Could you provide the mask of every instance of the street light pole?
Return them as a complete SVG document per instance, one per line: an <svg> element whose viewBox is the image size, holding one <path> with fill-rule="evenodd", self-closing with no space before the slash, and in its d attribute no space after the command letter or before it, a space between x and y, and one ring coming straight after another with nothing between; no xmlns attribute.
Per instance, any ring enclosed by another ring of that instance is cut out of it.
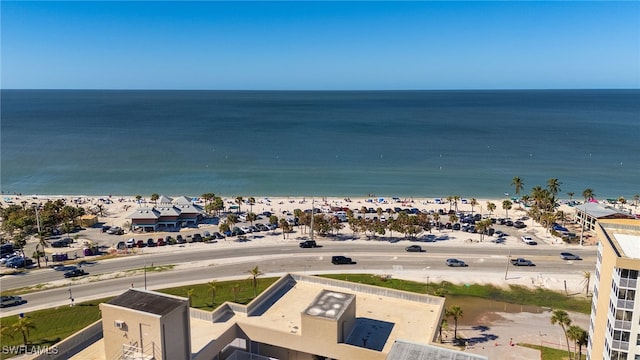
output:
<svg viewBox="0 0 640 360"><path fill-rule="evenodd" d="M507 280L508 278L508 268L509 268L511 253L510 255L510 250L509 248L509 253L508 255L507 262L505 270L505 278L503 279Z"/></svg>
<svg viewBox="0 0 640 360"><path fill-rule="evenodd" d="M144 289L147 290L147 279L146 262L146 258L144 261Z"/></svg>
<svg viewBox="0 0 640 360"><path fill-rule="evenodd" d="M72 294L71 283L69 283L69 287L68 292L69 290L70 307L73 307L74 305L74 299Z"/></svg>

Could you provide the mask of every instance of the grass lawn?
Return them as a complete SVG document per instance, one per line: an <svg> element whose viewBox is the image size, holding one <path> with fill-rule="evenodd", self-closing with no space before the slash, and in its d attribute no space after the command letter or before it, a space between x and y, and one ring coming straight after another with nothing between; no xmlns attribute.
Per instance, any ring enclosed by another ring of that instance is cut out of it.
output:
<svg viewBox="0 0 640 360"><path fill-rule="evenodd" d="M539 350L541 351L541 360L564 360L568 359L568 354L566 350L561 350L553 348L546 347L538 345L527 344L523 343L519 343L518 345L521 346ZM581 357L581 360L586 358L586 353L585 355L586 349L583 349L583 353Z"/></svg>
<svg viewBox="0 0 640 360"><path fill-rule="evenodd" d="M408 291L419 293L439 294L446 296L470 296L523 305L533 305L546 308L560 309L568 311L589 314L591 309L591 300L583 297L569 297L559 292L542 289L531 289L521 286L511 285L509 290L490 285L471 284L467 285L463 284L458 285L447 282L431 283L428 286L424 283L394 279L386 279L380 276L368 274L328 274L319 276L330 278Z"/></svg>
<svg viewBox="0 0 640 360"><path fill-rule="evenodd" d="M570 297L547 290L530 290L524 287L512 286L510 290L505 290L489 285L456 285L446 282L429 284L428 290L424 283L394 279L386 279L377 275L363 274L341 274L337 275L321 275L324 277L419 293L440 294L447 296L465 295L487 298L526 305L535 305L586 313L591 309L589 300ZM29 343L33 345L51 345L100 319L99 303L111 300L106 298L77 304L73 307L66 306L36 311L26 314L36 327L28 336ZM207 283L160 290L160 292L185 297L191 295L192 307L210 311L226 301L247 304L255 297L250 279L241 280ZM13 339L3 332L0 341L1 345L22 345L22 334L15 334ZM258 295L279 278L258 278L256 291ZM18 319L18 315L0 319L2 327L11 327ZM8 355L0 353L0 359L6 359Z"/></svg>

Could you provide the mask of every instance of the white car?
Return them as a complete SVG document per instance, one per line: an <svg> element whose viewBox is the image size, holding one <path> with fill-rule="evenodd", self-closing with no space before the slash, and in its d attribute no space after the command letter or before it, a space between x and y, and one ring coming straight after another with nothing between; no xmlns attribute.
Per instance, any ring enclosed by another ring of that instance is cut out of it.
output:
<svg viewBox="0 0 640 360"><path fill-rule="evenodd" d="M522 236L521 238L524 243L528 245L537 245L537 242L534 240L529 236Z"/></svg>
<svg viewBox="0 0 640 360"><path fill-rule="evenodd" d="M250 226L243 226L239 228L241 229L241 230L246 233L249 233L253 232Z"/></svg>
<svg viewBox="0 0 640 360"><path fill-rule="evenodd" d="M136 242L137 241L133 238L131 238L126 241L126 246L129 248L131 248L135 246Z"/></svg>

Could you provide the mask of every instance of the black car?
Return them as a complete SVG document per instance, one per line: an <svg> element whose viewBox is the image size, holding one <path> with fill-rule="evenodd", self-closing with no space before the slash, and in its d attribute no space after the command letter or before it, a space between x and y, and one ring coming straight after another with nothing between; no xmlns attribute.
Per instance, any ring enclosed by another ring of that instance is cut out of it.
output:
<svg viewBox="0 0 640 360"><path fill-rule="evenodd" d="M79 277L80 276L88 275L88 273L81 269L75 269L64 273L64 277L67 278Z"/></svg>
<svg viewBox="0 0 640 360"><path fill-rule="evenodd" d="M343 256L332 256L332 264L336 265L341 264L354 264L353 260L351 258Z"/></svg>
<svg viewBox="0 0 640 360"><path fill-rule="evenodd" d="M224 239L224 235L223 235L219 232L215 232L211 235L215 238L218 239Z"/></svg>
<svg viewBox="0 0 640 360"><path fill-rule="evenodd" d="M412 245L405 248L405 251L410 252L422 252L423 250L421 246L417 245Z"/></svg>
<svg viewBox="0 0 640 360"><path fill-rule="evenodd" d="M192 238L192 242L202 242L203 240L201 234L197 233L195 233Z"/></svg>
<svg viewBox="0 0 640 360"><path fill-rule="evenodd" d="M305 240L307 241L300 242L299 245L302 248L314 248L318 247L318 246L315 240Z"/></svg>
<svg viewBox="0 0 640 360"><path fill-rule="evenodd" d="M176 238L176 243L181 244L185 244L186 242L186 240L181 236L183 235L177 235Z"/></svg>

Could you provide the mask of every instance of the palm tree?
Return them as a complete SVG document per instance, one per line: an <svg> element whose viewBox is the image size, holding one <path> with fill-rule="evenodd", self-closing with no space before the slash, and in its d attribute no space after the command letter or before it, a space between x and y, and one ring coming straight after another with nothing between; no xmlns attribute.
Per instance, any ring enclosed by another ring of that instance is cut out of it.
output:
<svg viewBox="0 0 640 360"><path fill-rule="evenodd" d="M478 205L478 203L477 199L473 198L472 198L469 203L471 206L471 211L473 216L474 211L474 207Z"/></svg>
<svg viewBox="0 0 640 360"><path fill-rule="evenodd" d="M195 290L196 289L190 288L187 291L187 296L189 304L190 307L192 303L192 297Z"/></svg>
<svg viewBox="0 0 640 360"><path fill-rule="evenodd" d="M150 200L154 202L155 205L157 205L157 201L159 198L159 194L155 193L153 193L152 195L151 193Z"/></svg>
<svg viewBox="0 0 640 360"><path fill-rule="evenodd" d="M567 192L567 195L571 198L568 200L572 201L572 199L575 194L574 192Z"/></svg>
<svg viewBox="0 0 640 360"><path fill-rule="evenodd" d="M463 316L463 311L460 307L456 306L452 306L446 313L447 317L452 317L454 321L454 339L457 339L457 324L459 318L460 320Z"/></svg>
<svg viewBox="0 0 640 360"><path fill-rule="evenodd" d="M560 185L563 184L556 178L552 178L547 181L547 188L551 194L553 194L555 196L559 193L560 189Z"/></svg>
<svg viewBox="0 0 640 360"><path fill-rule="evenodd" d="M256 201L254 197L249 197L248 202L250 206L250 213L252 212L252 208Z"/></svg>
<svg viewBox="0 0 640 360"><path fill-rule="evenodd" d="M624 197L620 197L618 198L618 202L620 205L620 209L623 209L624 206L627 202L625 198Z"/></svg>
<svg viewBox="0 0 640 360"><path fill-rule="evenodd" d="M281 218L279 221L279 226L282 230L283 235L283 239L286 239L286 234L290 229L290 225L286 219L285 218Z"/></svg>
<svg viewBox="0 0 640 360"><path fill-rule="evenodd" d="M506 218L508 218L508 209L509 211L512 207L512 202L509 200L505 200L502 202L502 206L506 213Z"/></svg>
<svg viewBox="0 0 640 360"><path fill-rule="evenodd" d="M447 329L448 327L448 323L446 317L443 317L439 328L439 333L440 343L443 343L443 339L442 334L443 329ZM446 309L445 310L446 312Z"/></svg>
<svg viewBox="0 0 640 360"><path fill-rule="evenodd" d="M492 212L496 210L496 206L495 204L491 202L487 202L487 210L489 211L489 215L492 215Z"/></svg>
<svg viewBox="0 0 640 360"><path fill-rule="evenodd" d="M586 188L582 193L583 196L585 200L585 203L590 200L592 200L595 196L594 190L590 188Z"/></svg>
<svg viewBox="0 0 640 360"><path fill-rule="evenodd" d="M452 208L453 197L451 196L447 196L446 199L448 202L450 206L450 209L449 210L453 209Z"/></svg>
<svg viewBox="0 0 640 360"><path fill-rule="evenodd" d="M587 271L583 271L583 283L585 283L585 296L589 296L590 280L591 276L591 272Z"/></svg>
<svg viewBox="0 0 640 360"><path fill-rule="evenodd" d="M215 279L206 283L208 284L208 288L211 292L212 298L212 306L216 305L215 304L215 298L217 290L216 283Z"/></svg>
<svg viewBox="0 0 640 360"><path fill-rule="evenodd" d="M142 196L140 195L136 195L135 198L138 204L140 204L140 202L142 198Z"/></svg>
<svg viewBox="0 0 640 360"><path fill-rule="evenodd" d="M458 212L458 202L461 198L461 196L460 195L457 195L453 196L454 205L455 207L455 211Z"/></svg>
<svg viewBox="0 0 640 360"><path fill-rule="evenodd" d="M234 302L237 302L237 298L238 294L240 291L240 286L239 284L235 284L231 286L231 290L234 298Z"/></svg>
<svg viewBox="0 0 640 360"><path fill-rule="evenodd" d="M513 178L512 181L511 185L515 187L515 193L517 197L524 186L524 183L522 179L519 177L517 176Z"/></svg>
<svg viewBox="0 0 640 360"><path fill-rule="evenodd" d="M1 337L5 337L5 336L10 338L13 340L14 338L13 331L11 327L5 325L1 325L3 326L0 326L0 335Z"/></svg>
<svg viewBox="0 0 640 360"><path fill-rule="evenodd" d="M634 204L637 207L640 202L640 194L636 194L633 196Z"/></svg>
<svg viewBox="0 0 640 360"><path fill-rule="evenodd" d="M559 324L563 330L566 340L569 357L571 360L571 354L568 334L567 333L567 329L571 324L571 320L568 316L567 312L560 310L553 310L551 315L550 321L552 325Z"/></svg>
<svg viewBox="0 0 640 360"><path fill-rule="evenodd" d="M23 338L23 345L27 345L28 341L28 337L31 330L35 330L36 328L35 324L29 318L25 316L21 316L17 322L13 324L13 329L14 333L21 333Z"/></svg>
<svg viewBox="0 0 640 360"><path fill-rule="evenodd" d="M254 294L254 299L257 295L257 278L262 275L264 274L260 271L258 266L257 266L252 269L248 271L251 275L250 280L252 281L252 285Z"/></svg>
<svg viewBox="0 0 640 360"><path fill-rule="evenodd" d="M235 201L238 205L238 213L240 213L241 207L242 202L243 204L243 197L241 196L237 196L239 197L236 197Z"/></svg>

